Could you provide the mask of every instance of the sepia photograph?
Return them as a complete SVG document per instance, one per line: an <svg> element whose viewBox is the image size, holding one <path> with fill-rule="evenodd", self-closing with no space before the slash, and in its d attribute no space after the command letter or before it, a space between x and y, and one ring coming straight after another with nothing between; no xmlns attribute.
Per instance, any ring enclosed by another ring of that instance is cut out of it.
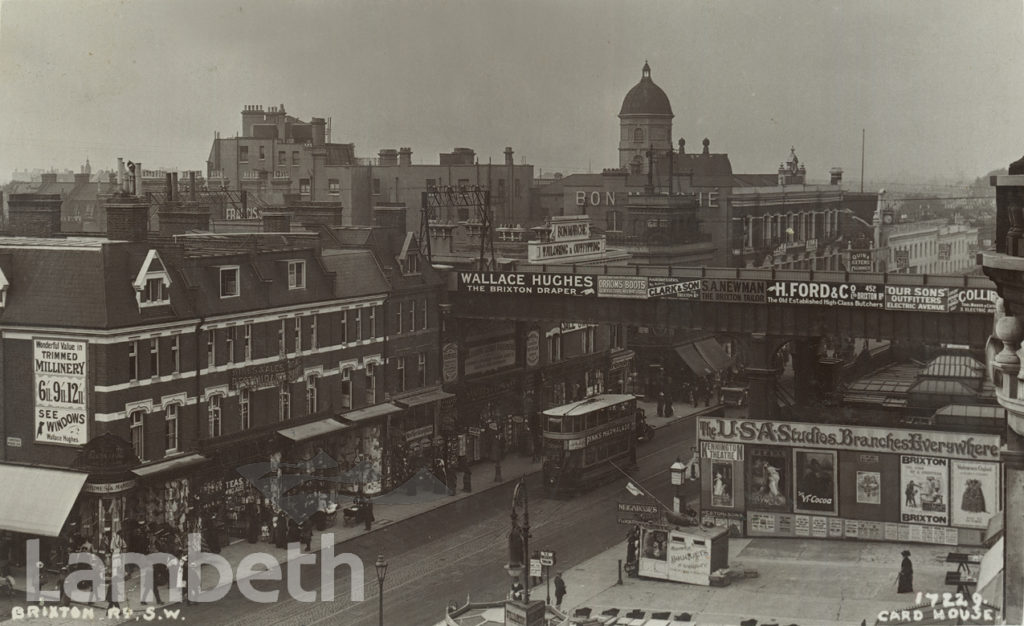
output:
<svg viewBox="0 0 1024 626"><path fill-rule="evenodd" d="M838 0L0 0L0 626L148 622L259 626L875 626L883 624L1024 625L1024 122L1024 0Z"/></svg>

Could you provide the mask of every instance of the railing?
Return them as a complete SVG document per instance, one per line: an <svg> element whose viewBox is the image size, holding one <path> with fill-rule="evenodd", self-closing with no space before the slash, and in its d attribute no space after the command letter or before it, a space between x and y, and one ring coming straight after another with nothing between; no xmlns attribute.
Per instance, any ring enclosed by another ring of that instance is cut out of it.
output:
<svg viewBox="0 0 1024 626"><path fill-rule="evenodd" d="M651 241L652 237L648 236L628 235L618 232L612 231L606 231L605 234L607 244L641 247L658 248L670 248L676 246L711 242L713 238L711 233L699 233L691 234L683 239L675 239L668 241Z"/></svg>
<svg viewBox="0 0 1024 626"><path fill-rule="evenodd" d="M787 270L771 268L733 268L661 266L649 265L624 266L620 265L558 264L534 265L524 261L512 261L512 271L532 273L571 273L592 275L668 277L687 279L711 278L716 279L741 279L783 281L855 282L861 284L943 287L974 289L996 289L994 284L987 276L910 274L816 270Z"/></svg>

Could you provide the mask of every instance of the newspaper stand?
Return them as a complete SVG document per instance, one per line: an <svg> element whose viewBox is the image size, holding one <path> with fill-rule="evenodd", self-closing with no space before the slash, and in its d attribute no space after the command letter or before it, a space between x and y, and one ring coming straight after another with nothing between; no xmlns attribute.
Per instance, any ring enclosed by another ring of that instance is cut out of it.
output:
<svg viewBox="0 0 1024 626"><path fill-rule="evenodd" d="M641 529L639 564L639 576L709 586L710 587L713 573L728 568L728 529L720 527L708 528L698 527L674 528L657 524L644 524Z"/></svg>

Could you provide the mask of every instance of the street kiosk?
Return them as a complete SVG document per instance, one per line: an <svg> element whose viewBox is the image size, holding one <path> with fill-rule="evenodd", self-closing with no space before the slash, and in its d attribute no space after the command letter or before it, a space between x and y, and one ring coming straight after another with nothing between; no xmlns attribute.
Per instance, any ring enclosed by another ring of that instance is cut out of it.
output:
<svg viewBox="0 0 1024 626"><path fill-rule="evenodd" d="M638 574L643 577L710 586L712 572L728 568L728 529L719 527L709 528L698 527L672 528L655 524L641 526L639 565Z"/></svg>

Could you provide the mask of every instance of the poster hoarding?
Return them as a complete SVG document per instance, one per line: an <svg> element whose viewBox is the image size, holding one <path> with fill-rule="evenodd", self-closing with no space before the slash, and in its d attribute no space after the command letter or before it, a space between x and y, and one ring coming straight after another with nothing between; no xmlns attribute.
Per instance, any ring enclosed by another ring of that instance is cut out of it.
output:
<svg viewBox="0 0 1024 626"><path fill-rule="evenodd" d="M746 451L747 461L746 501L748 509L790 512L789 494L791 481L788 458L789 448L748 447Z"/></svg>
<svg viewBox="0 0 1024 626"><path fill-rule="evenodd" d="M733 508L735 503L734 496L733 463L728 461L724 461L720 462L712 461L711 466L712 482L711 505L715 507L728 508Z"/></svg>
<svg viewBox="0 0 1024 626"><path fill-rule="evenodd" d="M796 512L824 515L838 515L837 481L836 476L837 459L835 451L810 450L795 449L793 454L795 491L794 508Z"/></svg>
<svg viewBox="0 0 1024 626"><path fill-rule="evenodd" d="M901 522L934 525L947 525L949 520L948 492L949 460L944 458L901 455L900 485L903 496L901 507Z"/></svg>
<svg viewBox="0 0 1024 626"><path fill-rule="evenodd" d="M992 515L999 512L999 465L995 463L975 462L956 460L951 462L951 472L950 483L951 489L950 506L952 510L952 526L986 529Z"/></svg>
<svg viewBox="0 0 1024 626"><path fill-rule="evenodd" d="M87 342L55 338L33 338L35 436L34 441L39 443L74 446L85 445L88 441L87 387Z"/></svg>

